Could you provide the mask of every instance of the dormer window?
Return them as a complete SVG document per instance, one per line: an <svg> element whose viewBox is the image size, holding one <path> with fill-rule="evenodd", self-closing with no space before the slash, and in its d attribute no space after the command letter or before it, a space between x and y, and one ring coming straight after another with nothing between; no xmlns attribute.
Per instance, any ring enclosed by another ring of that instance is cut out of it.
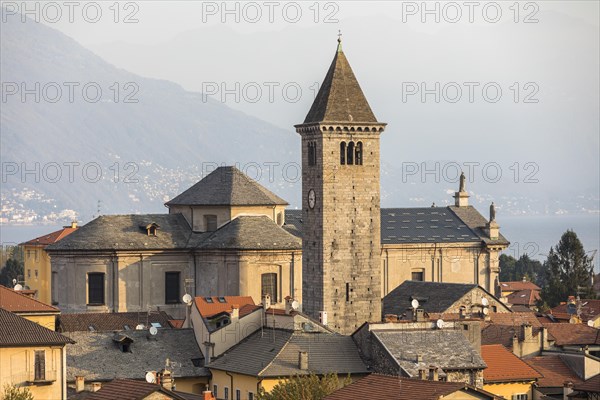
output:
<svg viewBox="0 0 600 400"><path fill-rule="evenodd" d="M153 222L152 223L148 223L150 224L140 226L141 229L146 231L147 235L150 236L157 236L157 232L160 227L159 226L159 225Z"/></svg>
<svg viewBox="0 0 600 400"><path fill-rule="evenodd" d="M205 215L204 218L205 218L206 230L208 232L212 232L217 230L217 216L215 215Z"/></svg>

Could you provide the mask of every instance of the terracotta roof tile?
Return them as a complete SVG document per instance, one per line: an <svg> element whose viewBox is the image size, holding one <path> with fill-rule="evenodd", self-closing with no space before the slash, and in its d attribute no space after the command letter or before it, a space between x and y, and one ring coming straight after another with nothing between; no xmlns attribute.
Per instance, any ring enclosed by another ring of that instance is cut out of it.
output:
<svg viewBox="0 0 600 400"><path fill-rule="evenodd" d="M4 309L0 308L0 347L28 346L33 345L61 345L74 342L70 339L54 331L48 329L38 324L28 320Z"/></svg>
<svg viewBox="0 0 600 400"><path fill-rule="evenodd" d="M531 290L541 291L541 288L534 283L529 281L512 281L508 282L500 282L500 287L503 292L508 291L519 291L528 289Z"/></svg>
<svg viewBox="0 0 600 400"><path fill-rule="evenodd" d="M113 400L117 399L122 400L142 400L153 393L158 392L162 393L167 398L179 400L184 398L177 394L167 390L157 384L153 384L142 381L131 380L127 379L119 379L102 385L101 389L87 396L85 400Z"/></svg>
<svg viewBox="0 0 600 400"><path fill-rule="evenodd" d="M482 356L488 367L484 371L484 382L500 382L523 381L532 380L543 377L542 375L502 345L496 344L494 345L482 345L481 350Z"/></svg>
<svg viewBox="0 0 600 400"><path fill-rule="evenodd" d="M600 330L581 324L559 323L550 323L542 325L548 329L549 339L554 340L557 346L574 345L596 345L600 344Z"/></svg>
<svg viewBox="0 0 600 400"><path fill-rule="evenodd" d="M581 318L585 324L589 320L597 319L600 315L600 300L581 299ZM549 313L557 318L562 319L570 319L570 316L567 311L567 304L561 304L551 309Z"/></svg>
<svg viewBox="0 0 600 400"><path fill-rule="evenodd" d="M0 285L0 308L19 314L23 313L58 313L61 311L54 307L48 305L12 289L10 289Z"/></svg>
<svg viewBox="0 0 600 400"><path fill-rule="evenodd" d="M65 228L59 230L39 237L33 239L20 244L22 245L38 245L43 246L55 243L65 237L77 230L78 228L65 227Z"/></svg>
<svg viewBox="0 0 600 400"><path fill-rule="evenodd" d="M544 376L537 381L539 387L562 387L564 382L569 381L575 384L584 382L564 363L559 355L550 355L548 356L540 356L531 358L524 361L543 375Z"/></svg>
<svg viewBox="0 0 600 400"><path fill-rule="evenodd" d="M231 313L233 305L237 305L240 307L239 316L242 317L261 307L255 305L254 300L249 296L224 296L220 297L216 296L208 296L206 297L197 297L194 299L197 308L200 314L203 318L209 318L217 314L224 312Z"/></svg>
<svg viewBox="0 0 600 400"><path fill-rule="evenodd" d="M600 393L600 374L599 374L590 378L583 383L578 385L575 385L574 388L577 391L589 392L596 393Z"/></svg>
<svg viewBox="0 0 600 400"><path fill-rule="evenodd" d="M171 326L172 327L176 329L180 329L182 328L185 321L186 320L180 319L172 319L168 321Z"/></svg>
<svg viewBox="0 0 600 400"><path fill-rule="evenodd" d="M339 400L358 399L381 400L412 400L416 399L425 400L438 400L441 396L445 396L460 391L468 391L472 393L478 393L484 396L477 398L490 399L499 399L493 394L463 383L434 381L403 378L392 376L376 374L372 374L338 390L325 398L325 400Z"/></svg>
<svg viewBox="0 0 600 400"><path fill-rule="evenodd" d="M507 296L508 303L515 305L523 305L530 306L535 305L540 298L539 291L528 289L520 290L512 293Z"/></svg>

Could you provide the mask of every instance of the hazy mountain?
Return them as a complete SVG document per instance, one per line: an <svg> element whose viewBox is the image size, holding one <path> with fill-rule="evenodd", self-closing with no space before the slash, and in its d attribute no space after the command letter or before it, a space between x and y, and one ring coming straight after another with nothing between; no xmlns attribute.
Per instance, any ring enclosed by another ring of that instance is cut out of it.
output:
<svg viewBox="0 0 600 400"><path fill-rule="evenodd" d="M3 217L11 219L14 214L21 214L20 219L37 214L41 216L73 209L86 221L96 212L98 199L103 213L164 211L163 202L185 189L218 164L238 164L249 173L290 201L297 197L299 188L281 179L284 163L299 163L299 138L293 130L284 130L194 93L183 90L179 85L162 80L144 78L113 66L55 29L29 20L24 24L13 17L2 23L2 54L1 71L4 96L1 113L2 191ZM282 165L274 168L273 183L266 170L260 175L259 169L273 161ZM39 83L38 98L31 92L22 98L22 89L35 91ZM286 171L293 181L298 169L293 166ZM103 92L96 102L97 87ZM69 212L64 212L64 218L71 218ZM74 89L70 100L69 85ZM98 166L103 168L98 178ZM22 175L23 170L34 171ZM16 87L19 93L11 95Z"/></svg>

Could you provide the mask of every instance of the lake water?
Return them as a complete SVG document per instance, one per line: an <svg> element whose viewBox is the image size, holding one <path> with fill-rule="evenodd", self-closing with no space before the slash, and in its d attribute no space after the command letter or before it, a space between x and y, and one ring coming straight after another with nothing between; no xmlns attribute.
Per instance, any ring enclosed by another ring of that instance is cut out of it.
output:
<svg viewBox="0 0 600 400"><path fill-rule="evenodd" d="M532 258L543 260L552 246L557 244L562 234L568 229L574 230L583 244L586 251L590 252L600 248L600 215L562 215L560 216L498 216L498 222L502 233L510 241L512 245L504 252L516 257L526 253ZM62 226L46 226L0 226L0 237L3 245L20 243L62 228ZM599 263L600 253L595 256L596 272L600 272Z"/></svg>

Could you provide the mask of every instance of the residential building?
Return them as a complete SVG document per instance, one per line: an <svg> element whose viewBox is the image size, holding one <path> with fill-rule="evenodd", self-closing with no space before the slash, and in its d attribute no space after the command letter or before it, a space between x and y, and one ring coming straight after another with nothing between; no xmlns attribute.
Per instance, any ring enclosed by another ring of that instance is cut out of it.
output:
<svg viewBox="0 0 600 400"><path fill-rule="evenodd" d="M534 313L528 312L513 312L511 313L495 313L490 315L490 320L484 322L482 328L482 344L486 345L493 344L500 344L510 350L518 357L527 357L540 355L544 348L549 349L551 345L549 341L549 335Z"/></svg>
<svg viewBox="0 0 600 400"><path fill-rule="evenodd" d="M487 367L479 352L481 341L480 321L459 321L443 322L440 329L436 322L425 321L421 322L398 321L382 323L366 323L351 336L359 348L364 361L374 372L409 378L418 378L425 374L436 376L431 380L444 380L450 382L460 382L483 388L483 370Z"/></svg>
<svg viewBox="0 0 600 400"><path fill-rule="evenodd" d="M324 400L370 399L368 400L435 400L454 399L467 400L474 399L487 400L499 400L500 397L468 384L457 382L449 382L425 380L402 378L394 376L377 374L372 374L342 388L327 396Z"/></svg>
<svg viewBox="0 0 600 400"><path fill-rule="evenodd" d="M156 329L155 335L149 329L114 332L68 332L63 334L76 342L68 346L66 375L70 386L75 388L78 377L91 384L108 382L117 379L145 380L147 372L157 373L164 369L170 370L174 388L181 392L201 394L210 378L210 372L204 368L204 358L195 339L193 329Z"/></svg>
<svg viewBox="0 0 600 400"><path fill-rule="evenodd" d="M395 315L402 319L410 318L413 309L412 300L418 300L418 308L431 315L435 315L443 318L447 315L455 315L461 318L484 318L488 315L511 312L507 306L482 287L475 284L470 284L415 281L407 280L389 293L383 299L383 315Z"/></svg>
<svg viewBox="0 0 600 400"><path fill-rule="evenodd" d="M60 310L55 307L46 304L29 296L23 294L19 291L13 290L0 285L0 308L9 311L47 328L54 331L56 327L56 319L60 314Z"/></svg>
<svg viewBox="0 0 600 400"><path fill-rule="evenodd" d="M284 379L313 373L317 375L336 373L342 379L349 376L354 379L367 375L369 371L359 356L358 350L351 337L327 332L297 331L273 328L265 328L256 331L212 361L208 366L212 374L211 382L214 393L218 399L252 400L261 388L268 392Z"/></svg>
<svg viewBox="0 0 600 400"><path fill-rule="evenodd" d="M27 387L35 399L65 399L67 391L66 376L66 345L74 342L69 338L0 307L0 388L4 389L5 385L13 385L19 387Z"/></svg>
<svg viewBox="0 0 600 400"><path fill-rule="evenodd" d="M533 385L542 375L532 367L501 345L481 345L481 354L487 366L483 373L484 384L483 389L490 392L507 399L522 400L533 400Z"/></svg>
<svg viewBox="0 0 600 400"><path fill-rule="evenodd" d="M551 344L546 349L548 350L579 351L583 348L587 348L591 354L600 357L600 330L586 325L579 324L557 323L546 323L542 325L548 331L548 340Z"/></svg>
<svg viewBox="0 0 600 400"><path fill-rule="evenodd" d="M507 302L511 307L520 306L524 306L534 311L537 311L537 302L541 299L539 290L526 289L514 292L506 296Z"/></svg>
<svg viewBox="0 0 600 400"><path fill-rule="evenodd" d="M574 297L572 302L565 302L551 309L549 313L553 318L560 322L569 322L586 324L595 328L600 328L600 300L590 299L586 299L576 300Z"/></svg>
<svg viewBox="0 0 600 400"><path fill-rule="evenodd" d="M514 293L525 290L530 290L540 292L541 288L533 282L527 280L526 277L523 277L523 280L519 281L500 282L499 286L499 290L502 297L508 296Z"/></svg>
<svg viewBox="0 0 600 400"><path fill-rule="evenodd" d="M52 279L51 270L51 264L49 255L45 250L46 246L53 244L72 233L77 229L77 222L72 222L70 226L66 226L59 230L36 238L20 244L23 248L24 262L24 279L25 287L35 291L35 298L48 305L52 304L51 291L51 283Z"/></svg>
<svg viewBox="0 0 600 400"><path fill-rule="evenodd" d="M71 390L72 394L69 396L69 400L113 400L117 399L128 400L203 400L214 400L214 396L206 397L200 395L192 396L172 390L168 389L165 384L158 384L128 379L115 379L115 380L102 384L99 389L90 391L84 391L84 381L79 381L80 387L75 390Z"/></svg>
<svg viewBox="0 0 600 400"><path fill-rule="evenodd" d="M569 366L563 359L562 355L544 355L523 360L543 376L538 379L533 388L533 398L535 399L544 397L548 400L552 399L563 400L566 396L572 392L573 385L577 385L584 382Z"/></svg>

